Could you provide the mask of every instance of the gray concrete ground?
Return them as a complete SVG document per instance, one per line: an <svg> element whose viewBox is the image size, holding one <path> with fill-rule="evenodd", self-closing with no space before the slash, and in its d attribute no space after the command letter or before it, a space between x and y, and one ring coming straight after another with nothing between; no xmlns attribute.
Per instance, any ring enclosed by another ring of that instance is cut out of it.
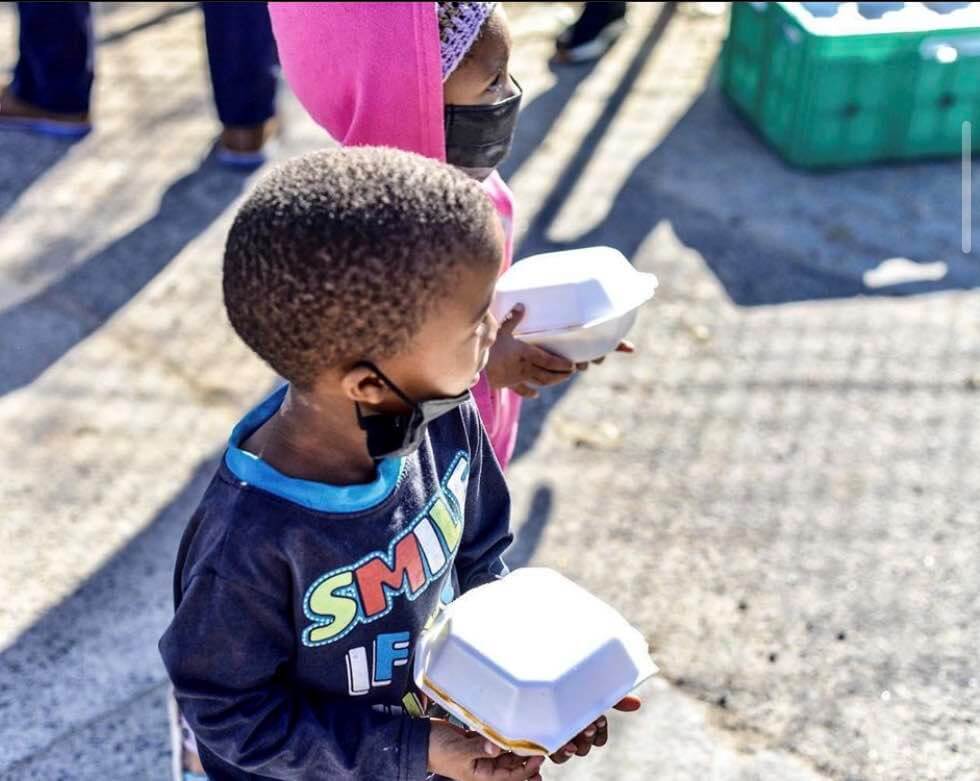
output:
<svg viewBox="0 0 980 781"><path fill-rule="evenodd" d="M546 63L561 6L523 3L512 9L516 48L513 68L528 92L519 137L505 169L520 199L521 254L572 245L612 243L661 277L662 289L635 329L639 355L614 358L526 408L519 457L511 472L519 537L512 560L558 568L616 605L644 631L665 674L646 689L642 713L616 717L610 747L547 774L563 779L974 779L980 777L978 622L980 321L980 257L960 253L959 166L936 162L810 175L786 169L728 107L711 79L726 21L680 7L635 4L630 32L599 64L552 71ZM224 171L205 157L215 130L197 12L189 5L112 3L100 9L95 133L73 146L14 133L0 134L0 635L0 780L164 779L168 765L164 674L154 646L170 612L170 571L177 539L234 421L274 380L236 341L220 312L219 253L235 204L254 179ZM284 94L287 128L279 158L329 143ZM0 66L15 58L15 17L11 6L0 6Z"/></svg>

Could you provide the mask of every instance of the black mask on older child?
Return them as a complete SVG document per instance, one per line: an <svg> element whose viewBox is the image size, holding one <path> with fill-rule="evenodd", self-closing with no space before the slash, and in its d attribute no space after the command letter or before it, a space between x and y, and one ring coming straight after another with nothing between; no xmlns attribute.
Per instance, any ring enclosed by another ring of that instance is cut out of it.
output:
<svg viewBox="0 0 980 781"><path fill-rule="evenodd" d="M515 80L516 94L492 105L445 105L444 118L447 163L465 169L495 169L510 151L523 92Z"/></svg>
<svg viewBox="0 0 980 781"><path fill-rule="evenodd" d="M363 414L359 404L354 402L358 423L367 435L367 445L370 456L377 461L387 457L409 455L418 449L424 437L427 425L437 418L457 408L468 400L471 394L467 391L457 396L433 399L416 403L404 393L372 363L364 361L359 364L370 369L403 401L411 408L411 412L398 414L380 413Z"/></svg>

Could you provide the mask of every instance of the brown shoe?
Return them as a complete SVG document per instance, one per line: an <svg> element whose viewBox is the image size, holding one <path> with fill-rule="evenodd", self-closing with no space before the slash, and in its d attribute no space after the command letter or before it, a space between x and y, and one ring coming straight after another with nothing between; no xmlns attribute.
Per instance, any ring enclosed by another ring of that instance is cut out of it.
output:
<svg viewBox="0 0 980 781"><path fill-rule="evenodd" d="M238 167L258 167L267 161L266 144L280 132L280 124L275 116L263 123L255 126L224 126L216 147L216 156L219 161L227 165Z"/></svg>
<svg viewBox="0 0 980 781"><path fill-rule="evenodd" d="M27 130L47 135L70 138L79 138L91 131L91 126L88 113L61 113L48 111L17 97L8 84L0 93L0 128Z"/></svg>

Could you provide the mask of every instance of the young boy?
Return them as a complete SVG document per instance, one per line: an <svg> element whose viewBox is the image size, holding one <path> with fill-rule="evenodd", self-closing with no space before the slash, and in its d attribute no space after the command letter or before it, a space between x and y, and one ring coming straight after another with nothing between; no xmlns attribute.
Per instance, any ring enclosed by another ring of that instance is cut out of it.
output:
<svg viewBox="0 0 980 781"><path fill-rule="evenodd" d="M235 219L226 244L223 286L230 323L246 344L289 382L238 423L216 474L181 540L175 575L175 617L159 643L182 712L196 736L203 768L214 781L275 778L422 781L431 772L459 781L538 779L541 758L517 758L439 719L426 719L411 680L411 654L421 631L443 602L507 573L501 555L510 543L508 492L469 395L498 332L489 308L503 253L501 228L489 201L475 181L435 161L392 149L361 148L316 153L290 161L260 182ZM570 746L565 757L606 741L603 719Z"/></svg>

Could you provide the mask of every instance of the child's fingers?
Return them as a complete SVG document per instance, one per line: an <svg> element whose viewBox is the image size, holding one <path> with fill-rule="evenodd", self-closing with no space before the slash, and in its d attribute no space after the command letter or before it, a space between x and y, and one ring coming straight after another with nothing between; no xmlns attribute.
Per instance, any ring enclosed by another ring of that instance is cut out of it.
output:
<svg viewBox="0 0 980 781"><path fill-rule="evenodd" d="M574 366L567 371L556 371L531 361L526 367L532 377L539 377L551 384L569 379L577 372Z"/></svg>
<svg viewBox="0 0 980 781"><path fill-rule="evenodd" d="M505 767L501 762L502 758L498 758L490 775L485 778L495 781L528 781L535 778L540 778L539 771L543 761L543 757L532 757L525 762L524 758L518 757L519 761L515 767ZM484 777L479 775L480 771L478 767L476 777L481 781Z"/></svg>
<svg viewBox="0 0 980 781"><path fill-rule="evenodd" d="M502 754L495 759L495 768L502 768L509 771L522 767L525 763L527 758L519 756L510 752Z"/></svg>
<svg viewBox="0 0 980 781"><path fill-rule="evenodd" d="M576 756L583 757L587 756L591 750L595 735L594 731L591 736L587 737L583 731L575 740L577 749L576 752Z"/></svg>
<svg viewBox="0 0 980 781"><path fill-rule="evenodd" d="M558 384L566 381L572 377L573 373L552 372L532 365L525 378L525 380L533 382L537 385L542 386L548 386Z"/></svg>
<svg viewBox="0 0 980 781"><path fill-rule="evenodd" d="M477 760L474 765L473 778L477 781L525 781L523 762L512 769L501 765L501 758L493 759L482 758Z"/></svg>
<svg viewBox="0 0 980 781"><path fill-rule="evenodd" d="M574 743L569 743L550 756L551 761L557 764L563 764L571 759L575 755L577 748Z"/></svg>
<svg viewBox="0 0 980 781"><path fill-rule="evenodd" d="M628 695L620 700L617 704L613 706L615 710L626 712L633 712L638 710L641 708L642 702L639 697L632 695Z"/></svg>
<svg viewBox="0 0 980 781"><path fill-rule="evenodd" d="M524 767L524 771L527 775L522 776L519 778L532 780L541 778L539 771L544 762L544 757L539 756L535 756L528 759Z"/></svg>
<svg viewBox="0 0 980 781"><path fill-rule="evenodd" d="M508 314L500 325L499 331L510 336L523 319L525 312L524 304L516 304Z"/></svg>
<svg viewBox="0 0 980 781"><path fill-rule="evenodd" d="M491 763L491 768L496 760L504 753L501 748L485 738L475 733L467 736L465 744L465 749L476 761L477 765L487 762Z"/></svg>
<svg viewBox="0 0 980 781"><path fill-rule="evenodd" d="M470 777L476 781L494 781L498 778L497 771L498 765L502 767L504 773L508 772L504 766L512 755L481 736L477 735L467 739L465 750L469 757L468 762L472 763Z"/></svg>
<svg viewBox="0 0 980 781"><path fill-rule="evenodd" d="M472 777L477 781L491 781L497 777L495 760L484 758L476 760L473 766L473 770Z"/></svg>
<svg viewBox="0 0 980 781"><path fill-rule="evenodd" d="M539 394L538 391L523 383L513 387L512 390L523 398L533 399L538 398Z"/></svg>
<svg viewBox="0 0 980 781"><path fill-rule="evenodd" d="M527 345L527 352L526 356L529 362L538 367L551 372L566 373L572 373L575 369L575 364L571 361L565 358L533 345Z"/></svg>
<svg viewBox="0 0 980 781"><path fill-rule="evenodd" d="M605 717L601 717L596 723L597 730L593 744L597 747L602 747L608 742L608 722Z"/></svg>

